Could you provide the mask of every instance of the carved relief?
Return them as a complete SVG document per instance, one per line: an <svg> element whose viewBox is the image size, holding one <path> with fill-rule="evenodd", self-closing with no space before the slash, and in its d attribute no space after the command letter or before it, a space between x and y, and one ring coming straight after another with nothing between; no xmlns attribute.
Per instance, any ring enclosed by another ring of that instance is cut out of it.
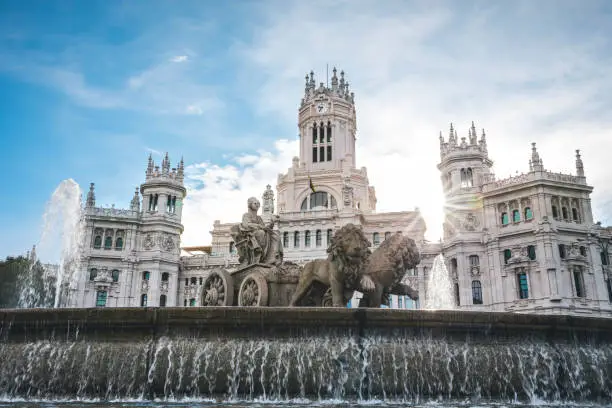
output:
<svg viewBox="0 0 612 408"><path fill-rule="evenodd" d="M463 228L468 231L476 231L479 226L480 226L480 222L478 218L472 213L468 213L463 221Z"/></svg>
<svg viewBox="0 0 612 408"><path fill-rule="evenodd" d="M171 235L165 235L162 237L160 237L161 242L160 243L161 248L166 251L168 252L172 252L175 248L175 244L174 240Z"/></svg>
<svg viewBox="0 0 612 408"><path fill-rule="evenodd" d="M155 245L155 239L153 234L147 234L145 237L143 244L144 249L148 250L152 249Z"/></svg>
<svg viewBox="0 0 612 408"><path fill-rule="evenodd" d="M342 189L342 191L344 207L353 208L353 198L354 200L353 191L353 187L350 186L350 178L346 177L344 180L344 185Z"/></svg>

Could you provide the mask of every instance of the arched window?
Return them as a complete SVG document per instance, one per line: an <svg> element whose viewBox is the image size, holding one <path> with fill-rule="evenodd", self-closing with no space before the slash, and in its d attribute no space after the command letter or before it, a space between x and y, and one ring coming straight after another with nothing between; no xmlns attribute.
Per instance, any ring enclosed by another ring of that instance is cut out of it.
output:
<svg viewBox="0 0 612 408"><path fill-rule="evenodd" d="M288 232L284 232L283 235L283 246L284 248L288 248L289 244L289 234Z"/></svg>
<svg viewBox="0 0 612 408"><path fill-rule="evenodd" d="M102 245L102 236L100 235L96 235L94 241L94 248L96 249L100 249Z"/></svg>
<svg viewBox="0 0 612 408"><path fill-rule="evenodd" d="M562 207L562 213L563 219L567 221L568 219L569 221L569 217L568 210L566 207Z"/></svg>
<svg viewBox="0 0 612 408"><path fill-rule="evenodd" d="M533 214L531 209L530 207L526 207L524 211L524 216L525 220L531 220L533 218Z"/></svg>
<svg viewBox="0 0 612 408"><path fill-rule="evenodd" d="M96 294L96 307L104 307L106 306L107 296L107 292L105 291L98 291Z"/></svg>
<svg viewBox="0 0 612 408"><path fill-rule="evenodd" d="M107 236L105 239L104 245L105 249L111 249L112 247L112 238L111 236Z"/></svg>
<svg viewBox="0 0 612 408"><path fill-rule="evenodd" d="M323 122L320 122L319 133L319 141L320 143L324 143L325 141L325 127Z"/></svg>
<svg viewBox="0 0 612 408"><path fill-rule="evenodd" d="M233 241L229 243L229 252L230 254L234 254L236 251L235 244Z"/></svg>
<svg viewBox="0 0 612 408"><path fill-rule="evenodd" d="M327 242L327 246L329 246L331 242L333 234L333 230L332 229L328 229L326 234L328 235L326 236Z"/></svg>
<svg viewBox="0 0 612 408"><path fill-rule="evenodd" d="M91 281L93 281L97 276L97 270L96 268L92 268L91 270L90 268L89 279Z"/></svg>
<svg viewBox="0 0 612 408"><path fill-rule="evenodd" d="M584 257L588 256L587 255L587 251L586 247L582 246L580 246L579 251L580 251L580 255Z"/></svg>
<svg viewBox="0 0 612 408"><path fill-rule="evenodd" d="M142 279L148 281L150 278L150 272L148 271L144 271L142 275Z"/></svg>
<svg viewBox="0 0 612 408"><path fill-rule="evenodd" d="M504 211L501 215L501 221L502 225L507 225L509 222L508 214L505 212Z"/></svg>
<svg viewBox="0 0 612 408"><path fill-rule="evenodd" d="M373 245L375 246L380 244L380 237L378 232L374 232L373 235Z"/></svg>
<svg viewBox="0 0 612 408"><path fill-rule="evenodd" d="M473 173L471 168L466 168L468 169L462 169L460 170L461 180L461 187L464 188L468 188L473 186Z"/></svg>
<svg viewBox="0 0 612 408"><path fill-rule="evenodd" d="M476 280L472 281L472 292L473 304L478 305L483 304L482 290L482 286L480 281L479 280Z"/></svg>
<svg viewBox="0 0 612 408"><path fill-rule="evenodd" d="M572 217L573 221L578 222L579 222L578 210L576 208L572 208Z"/></svg>
<svg viewBox="0 0 612 408"><path fill-rule="evenodd" d="M191 277L190 282L191 285L193 286L197 284L197 278L195 277Z"/></svg>
<svg viewBox="0 0 612 408"><path fill-rule="evenodd" d="M315 237L315 243L316 247L320 247L322 244L322 231L320 230L316 230Z"/></svg>
<svg viewBox="0 0 612 408"><path fill-rule="evenodd" d="M121 237L117 237L115 241L115 249L117 250L121 250L123 247L123 238Z"/></svg>
<svg viewBox="0 0 612 408"><path fill-rule="evenodd" d="M310 195L310 210L315 209L319 207L327 208L329 203L328 202L328 194L325 192L319 192L321 191L313 193Z"/></svg>
<svg viewBox="0 0 612 408"><path fill-rule="evenodd" d="M304 236L305 234L305 247L310 247L311 242L311 235L309 230L306 230Z"/></svg>
<svg viewBox="0 0 612 408"><path fill-rule="evenodd" d="M327 126L327 142L330 143L332 139L332 127L331 122L328 121Z"/></svg>
<svg viewBox="0 0 612 408"><path fill-rule="evenodd" d="M473 185L473 173L471 168L468 168L466 172L467 183L467 187L472 187Z"/></svg>
<svg viewBox="0 0 612 408"><path fill-rule="evenodd" d="M536 260L536 247L533 245L529 245L527 248L528 256L530 260Z"/></svg>
<svg viewBox="0 0 612 408"><path fill-rule="evenodd" d="M169 273L165 272L163 273L162 273L161 277L161 281L168 281L169 279Z"/></svg>
<svg viewBox="0 0 612 408"><path fill-rule="evenodd" d="M552 214L554 219L558 219L558 215L559 216L557 207L554 204L552 207Z"/></svg>
<svg viewBox="0 0 612 408"><path fill-rule="evenodd" d="M294 234L294 248L299 248L300 242L300 240L299 231L295 231Z"/></svg>
<svg viewBox="0 0 612 408"><path fill-rule="evenodd" d="M314 123L312 129L313 144L316 144L317 142L317 127L316 123Z"/></svg>
<svg viewBox="0 0 612 408"><path fill-rule="evenodd" d="M111 271L112 282L117 283L119 280L119 274L120 274L119 270L115 269Z"/></svg>
<svg viewBox="0 0 612 408"><path fill-rule="evenodd" d="M141 305L142 307L146 307L147 305L147 294L142 294L141 297Z"/></svg>
<svg viewBox="0 0 612 408"><path fill-rule="evenodd" d="M504 264L507 264L510 258L512 257L512 253L510 249L505 249L504 252Z"/></svg>
<svg viewBox="0 0 612 408"><path fill-rule="evenodd" d="M166 305L167 298L166 295L162 294L161 296L160 294L160 299L159 306L161 307L165 307Z"/></svg>
<svg viewBox="0 0 612 408"><path fill-rule="evenodd" d="M520 222L520 214L519 210L516 209L512 211L513 221L515 223L516 223Z"/></svg>

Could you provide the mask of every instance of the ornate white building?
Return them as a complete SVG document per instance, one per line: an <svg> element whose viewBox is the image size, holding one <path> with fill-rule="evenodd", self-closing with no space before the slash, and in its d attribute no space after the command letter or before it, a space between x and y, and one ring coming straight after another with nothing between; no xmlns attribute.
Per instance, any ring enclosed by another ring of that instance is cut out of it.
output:
<svg viewBox="0 0 612 408"><path fill-rule="evenodd" d="M358 168L355 153L357 127L354 95L341 71L339 78L334 68L330 86L316 85L313 72L306 76L305 88L298 114L300 149L287 172L278 176L276 192L268 185L262 196L263 219L278 214L285 260L301 263L326 256L326 248L333 231L349 222L362 225L374 249L390 234L398 231L415 239L424 259L415 270L409 272L408 280L419 288L421 299L426 297L428 275L436 255L443 253L453 280L455 301L458 307L468 309L549 313L574 313L611 315L612 290L609 261L612 230L593 223L589 197L592 189L586 182L583 163L577 150L575 176L546 171L533 143L529 173L503 180L495 180L484 130L479 139L473 123L466 136L460 139L452 125L447 142L440 134L440 162L438 166L446 198L444 236L440 243L427 243L424 239L426 227L419 210L377 214L375 188L369 185L366 167ZM150 157L145 181L140 188L143 198L143 210L137 190L129 210L96 209L92 183L86 206L87 235L77 296L73 296L73 306L196 306L200 304L202 282L213 267L236 268L238 260L230 232L233 223L214 222L211 246L183 248L182 257L178 245L183 227L181 223L181 203L186 193L183 184L183 163L171 171L167 154L160 171ZM408 298L393 297L392 307L419 307Z"/></svg>

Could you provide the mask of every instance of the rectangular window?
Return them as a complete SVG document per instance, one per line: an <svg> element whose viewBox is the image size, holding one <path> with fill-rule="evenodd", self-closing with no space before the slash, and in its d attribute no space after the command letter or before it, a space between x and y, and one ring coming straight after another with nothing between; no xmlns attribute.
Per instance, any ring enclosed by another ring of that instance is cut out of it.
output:
<svg viewBox="0 0 612 408"><path fill-rule="evenodd" d="M460 306L460 297L459 284L457 283L456 282L454 286L455 298L455 304L456 306Z"/></svg>
<svg viewBox="0 0 612 408"><path fill-rule="evenodd" d="M476 281L472 281L472 288L473 304L478 305L483 304L482 290L482 286L480 281L478 280L474 280Z"/></svg>
<svg viewBox="0 0 612 408"><path fill-rule="evenodd" d="M328 145L327 148L327 155L326 159L327 161L331 161L332 159L332 146Z"/></svg>
<svg viewBox="0 0 612 408"><path fill-rule="evenodd" d="M561 259L565 259L566 255L565 249L565 245L563 244L559 244L558 246L560 257Z"/></svg>
<svg viewBox="0 0 612 408"><path fill-rule="evenodd" d="M312 156L313 163L316 163L317 161L317 151L318 151L317 147L313 147L312 150L312 154L313 158Z"/></svg>
<svg viewBox="0 0 612 408"><path fill-rule="evenodd" d="M189 306L196 306L196 300L195 298L191 298L189 301Z"/></svg>
<svg viewBox="0 0 612 408"><path fill-rule="evenodd" d="M327 232L327 237L326 235L327 241L327 242L328 247L330 243L331 243L333 231L332 229L328 229Z"/></svg>
<svg viewBox="0 0 612 408"><path fill-rule="evenodd" d="M328 123L327 130L327 142L329 143L331 142L332 134L332 129L331 124Z"/></svg>
<svg viewBox="0 0 612 408"><path fill-rule="evenodd" d="M403 308L403 300L401 296L398 296L398 308L401 309Z"/></svg>
<svg viewBox="0 0 612 408"><path fill-rule="evenodd" d="M604 251L603 250L600 254L602 266L603 265L605 266L609 264L608 254Z"/></svg>
<svg viewBox="0 0 612 408"><path fill-rule="evenodd" d="M509 260L512 256L511 250L510 249L506 249L505 251L504 249L504 263L507 264Z"/></svg>
<svg viewBox="0 0 612 408"><path fill-rule="evenodd" d="M324 146L320 146L319 151L319 161L321 162L325 161L324 155L325 153L325 148Z"/></svg>
<svg viewBox="0 0 612 408"><path fill-rule="evenodd" d="M536 260L536 249L534 245L530 245L527 247L528 251L528 256L530 260Z"/></svg>
<svg viewBox="0 0 612 408"><path fill-rule="evenodd" d="M585 298L586 296L585 286L584 283L582 269L580 266L575 266L573 271L574 277L575 291L576 297Z"/></svg>
<svg viewBox="0 0 612 408"><path fill-rule="evenodd" d="M171 213L172 211L172 196L168 195L167 198L166 208L166 212Z"/></svg>
<svg viewBox="0 0 612 408"><path fill-rule="evenodd" d="M519 299L526 299L529 297L528 288L528 283L527 276L525 272L519 272L518 274L517 272L518 291Z"/></svg>
<svg viewBox="0 0 612 408"><path fill-rule="evenodd" d="M107 296L107 292L105 291L98 291L96 295L96 307L105 307L106 303Z"/></svg>

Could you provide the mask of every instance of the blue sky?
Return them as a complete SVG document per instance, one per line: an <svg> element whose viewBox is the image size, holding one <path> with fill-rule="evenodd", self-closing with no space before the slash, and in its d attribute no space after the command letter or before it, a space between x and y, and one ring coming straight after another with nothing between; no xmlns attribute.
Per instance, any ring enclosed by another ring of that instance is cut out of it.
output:
<svg viewBox="0 0 612 408"><path fill-rule="evenodd" d="M96 183L98 204L127 207L135 186L142 182L148 153L161 162L160 152L168 151L174 163L183 156L189 168L189 198L185 204L185 245L209 243L213 220L232 221L241 215L246 197L261 194L268 183L275 185L277 174L286 170L297 151L296 110L303 92L303 76L312 69L324 81L326 63L344 70L356 95L358 122L358 166L367 166L370 181L377 189L379 211L422 208L434 223L440 205L437 133L453 122L465 136L472 120L487 130L489 149L498 179L527 170L531 141L536 141L546 169L574 173L574 149L582 149L588 182L596 187L592 201L596 219L612 225L612 173L608 158L612 149L612 72L612 4L607 1L348 1L65 1L6 0L0 3L0 169L8 198L0 201L0 256L22 253L39 240L45 203L61 180L73 177L85 190L91 181Z"/></svg>

